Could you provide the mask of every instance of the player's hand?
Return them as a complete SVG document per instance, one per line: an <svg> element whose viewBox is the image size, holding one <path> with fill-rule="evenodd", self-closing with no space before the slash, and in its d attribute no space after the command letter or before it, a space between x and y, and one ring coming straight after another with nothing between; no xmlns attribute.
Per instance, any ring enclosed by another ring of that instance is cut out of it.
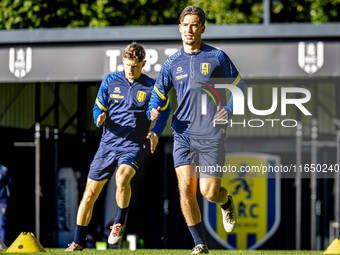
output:
<svg viewBox="0 0 340 255"><path fill-rule="evenodd" d="M156 121L158 118L160 114L160 111L161 107L159 106L156 108L152 108L150 112L150 117L151 121Z"/></svg>
<svg viewBox="0 0 340 255"><path fill-rule="evenodd" d="M148 139L150 139L150 148L152 155L155 151L156 147L158 143L158 135L152 131L149 131L149 132L146 137Z"/></svg>
<svg viewBox="0 0 340 255"><path fill-rule="evenodd" d="M104 112L98 116L97 121L97 126L101 126L104 122L106 119L106 113Z"/></svg>
<svg viewBox="0 0 340 255"><path fill-rule="evenodd" d="M228 112L223 108L219 106L217 106L217 113L214 117L215 120L216 118L216 122L223 122L227 121L228 116Z"/></svg>

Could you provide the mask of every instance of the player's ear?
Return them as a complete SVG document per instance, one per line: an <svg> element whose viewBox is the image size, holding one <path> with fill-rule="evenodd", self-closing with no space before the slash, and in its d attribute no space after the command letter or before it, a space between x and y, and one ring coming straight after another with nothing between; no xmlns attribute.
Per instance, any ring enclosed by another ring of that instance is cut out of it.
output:
<svg viewBox="0 0 340 255"><path fill-rule="evenodd" d="M179 31L181 34L181 24L179 24Z"/></svg>
<svg viewBox="0 0 340 255"><path fill-rule="evenodd" d="M202 30L201 33L202 35L205 31L205 26L206 25L202 26Z"/></svg>
<svg viewBox="0 0 340 255"><path fill-rule="evenodd" d="M145 66L146 62L146 60L143 60L142 64L142 68Z"/></svg>

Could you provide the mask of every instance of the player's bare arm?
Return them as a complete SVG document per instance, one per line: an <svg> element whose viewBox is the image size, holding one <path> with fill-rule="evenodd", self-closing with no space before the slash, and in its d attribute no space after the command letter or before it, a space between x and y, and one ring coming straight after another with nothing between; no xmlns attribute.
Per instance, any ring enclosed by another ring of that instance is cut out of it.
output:
<svg viewBox="0 0 340 255"><path fill-rule="evenodd" d="M158 135L152 131L149 131L149 132L146 137L148 139L150 139L150 148L152 155L155 151L156 147L158 143ZM155 107L154 109L156 109Z"/></svg>
<svg viewBox="0 0 340 255"><path fill-rule="evenodd" d="M158 118L160 114L160 111L161 107L159 106L156 108L152 108L152 110L150 112L150 117L151 121L156 121Z"/></svg>
<svg viewBox="0 0 340 255"><path fill-rule="evenodd" d="M104 112L98 116L97 121L97 125L100 126L103 124L106 119L106 113Z"/></svg>
<svg viewBox="0 0 340 255"><path fill-rule="evenodd" d="M215 120L216 118L216 122L224 122L226 121L228 117L228 113L223 107L217 106L217 110L218 112L214 117Z"/></svg>

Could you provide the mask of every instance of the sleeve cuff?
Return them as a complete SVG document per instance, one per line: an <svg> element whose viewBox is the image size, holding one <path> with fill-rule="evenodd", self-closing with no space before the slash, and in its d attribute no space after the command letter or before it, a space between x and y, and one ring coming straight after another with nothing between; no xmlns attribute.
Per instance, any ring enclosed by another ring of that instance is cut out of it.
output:
<svg viewBox="0 0 340 255"><path fill-rule="evenodd" d="M160 130L155 127L151 130L151 131L155 133L158 137L159 138L161 134L160 135Z"/></svg>

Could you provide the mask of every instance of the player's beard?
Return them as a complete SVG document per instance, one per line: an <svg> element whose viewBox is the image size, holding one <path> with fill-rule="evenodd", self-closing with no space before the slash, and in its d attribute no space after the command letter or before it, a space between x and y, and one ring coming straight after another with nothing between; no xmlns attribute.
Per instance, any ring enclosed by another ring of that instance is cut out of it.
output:
<svg viewBox="0 0 340 255"><path fill-rule="evenodd" d="M182 38L183 42L188 45L193 45L195 42L195 38L192 34L192 39L187 39L185 35L183 35Z"/></svg>
<svg viewBox="0 0 340 255"><path fill-rule="evenodd" d="M188 45L192 45L196 42L193 40L185 40L184 43Z"/></svg>

